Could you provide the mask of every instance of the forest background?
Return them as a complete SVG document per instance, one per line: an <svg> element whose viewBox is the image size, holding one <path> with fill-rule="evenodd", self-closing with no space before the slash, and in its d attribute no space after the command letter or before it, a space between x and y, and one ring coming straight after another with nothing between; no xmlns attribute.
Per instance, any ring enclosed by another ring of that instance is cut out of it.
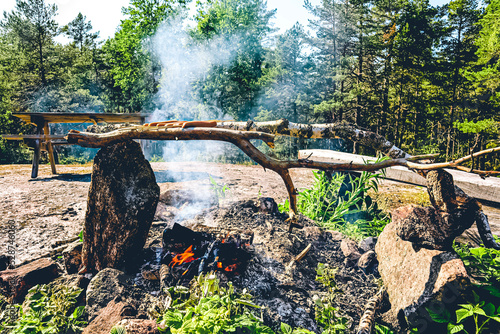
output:
<svg viewBox="0 0 500 334"><path fill-rule="evenodd" d="M0 133L15 134L33 133L34 129L12 116L12 112L145 112L154 115L151 119L224 119L265 121L283 118L302 123L325 123L347 121L380 134L412 154L441 153L440 160L448 160L499 144L500 100L500 0L479 3L474 0L453 0L442 6L431 6L427 0L322 0L317 7L305 0L304 6L314 17L306 28L298 23L280 35L270 24L276 11L269 10L265 0L208 0L190 4L189 0L131 0L129 6L123 9L124 17L114 36L102 42L83 13L63 27L56 24L57 6L41 0L17 0L15 9L4 14L0 24ZM275 156L289 158L301 147L335 148L358 153L375 153L349 143L305 143L299 140L289 140L278 145ZM22 143L0 139L0 163L27 163L31 155ZM494 156L479 161L482 169L500 169L500 160ZM82 152L60 148L60 155L70 161ZM196 5L194 17L186 25L186 17L193 14L186 8ZM65 44L55 41L62 33L71 41ZM64 133L65 128L55 126L54 131Z"/></svg>

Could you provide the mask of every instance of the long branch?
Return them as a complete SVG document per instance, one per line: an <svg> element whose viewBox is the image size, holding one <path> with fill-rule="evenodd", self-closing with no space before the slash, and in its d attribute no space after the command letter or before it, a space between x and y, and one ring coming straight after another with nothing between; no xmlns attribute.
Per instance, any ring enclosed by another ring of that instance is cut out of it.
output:
<svg viewBox="0 0 500 334"><path fill-rule="evenodd" d="M183 140L214 140L230 142L238 147L253 160L265 168L271 169L280 175L284 182L288 192L290 201L290 214L293 218L297 213L296 191L289 173L289 168L305 168L320 169L330 171L342 171L355 170L373 172L385 168L395 166L404 166L414 170L426 171L450 167L457 167L458 163L466 161L467 157L454 161L442 163L424 164L416 162L416 157L411 157L402 150L392 147L387 154L396 154L404 157L366 164L352 163L334 163L313 161L305 159L282 161L269 157L257 149L249 140L256 139L262 140L272 147L275 136L269 132L249 131L237 127L242 123L232 123L233 130L222 128L158 128L152 129L140 126L123 128L107 133L89 133L72 130L67 135L68 142L86 147L102 147L126 140L138 139ZM484 220L478 219L478 227L481 222L480 234L489 241L493 240L488 246L497 248L498 246L490 235L487 219L479 210L476 217L484 216ZM496 148L475 153L474 156L498 152L500 148ZM376 134L370 135L366 130L364 135L368 133L370 138L376 138L375 147L380 141ZM273 124L289 125L291 124L283 121L278 121ZM283 130L277 130L274 132L282 132ZM262 125L260 129L266 129ZM372 141L364 141L369 144ZM332 133L330 130L324 132ZM358 129L358 138L360 133Z"/></svg>
<svg viewBox="0 0 500 334"><path fill-rule="evenodd" d="M245 122L217 121L217 128L223 128L242 131L255 131L280 135L286 135L294 137L309 138L339 138L348 139L381 152L392 158L408 158L411 156L405 152L384 137L370 131L359 129L355 125L344 122L324 124L303 124L290 122L284 118L280 120L265 122L255 122L251 121Z"/></svg>

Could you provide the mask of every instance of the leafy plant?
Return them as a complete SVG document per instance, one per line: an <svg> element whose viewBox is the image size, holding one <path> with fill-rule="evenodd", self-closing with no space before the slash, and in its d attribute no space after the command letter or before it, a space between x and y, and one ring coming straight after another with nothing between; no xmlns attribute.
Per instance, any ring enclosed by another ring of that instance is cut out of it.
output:
<svg viewBox="0 0 500 334"><path fill-rule="evenodd" d="M293 329L290 325L283 323L281 323L281 330L282 334L313 334L315 333L306 329L301 328L297 328Z"/></svg>
<svg viewBox="0 0 500 334"><path fill-rule="evenodd" d="M288 212L289 210L289 200L288 198L282 203L277 203L279 212L284 213Z"/></svg>
<svg viewBox="0 0 500 334"><path fill-rule="evenodd" d="M322 299L316 296L314 299L315 305L316 320L319 325L323 327L323 334L337 334L344 333L347 329L348 319L340 315L340 310L332 305L334 304L336 294L340 292L335 281L335 276L339 268L331 268L328 264L318 263L316 280L322 283L328 290L327 296Z"/></svg>
<svg viewBox="0 0 500 334"><path fill-rule="evenodd" d="M150 162L154 163L155 162L165 162L164 158L161 156L155 154L150 158Z"/></svg>
<svg viewBox="0 0 500 334"><path fill-rule="evenodd" d="M16 305L19 311L19 315L15 322L9 323L4 322L0 326L0 331L7 329L11 334L21 333L25 334L46 333L80 333L86 323L84 320L85 306L80 306L76 307L77 299L82 291L82 289L66 286L59 286L53 287L46 285L38 285L30 289L23 305Z"/></svg>
<svg viewBox="0 0 500 334"><path fill-rule="evenodd" d="M482 284L489 286L500 287L500 250L483 247L476 247L472 248L465 244L454 243L454 249L463 261L470 275L471 275ZM496 296L500 298L500 293ZM493 290L491 287L489 290Z"/></svg>
<svg viewBox="0 0 500 334"><path fill-rule="evenodd" d="M125 327L121 326L115 326L111 329L110 334L126 334L126 330Z"/></svg>
<svg viewBox="0 0 500 334"><path fill-rule="evenodd" d="M219 202L219 203L226 197L226 193L229 188L226 184L222 185L219 185L210 175L209 178L211 185L211 190L213 191L217 198Z"/></svg>
<svg viewBox="0 0 500 334"><path fill-rule="evenodd" d="M197 276L189 289L182 287L171 287L168 292L175 298L171 308L166 311L158 320L161 326L166 326L160 331L173 334L190 333L220 333L233 332L240 330L250 333L274 333L270 328L262 324L262 320L256 317L250 308L261 309L251 301L251 296L245 291L241 294L236 294L231 283L228 283L227 288L220 286L219 281L213 273Z"/></svg>
<svg viewBox="0 0 500 334"><path fill-rule="evenodd" d="M487 329L486 325L491 319L500 323L500 307L496 308L492 303L487 303L481 300L477 293L473 290L474 301L466 304L459 304L460 308L455 311L456 315L456 321L453 320L450 312L446 309L440 313L436 313L431 310L432 309L426 308L433 321L440 323L447 323L447 329L449 334L462 333L460 332L470 333L466 330L465 321L469 319L473 319L475 333L478 334Z"/></svg>
<svg viewBox="0 0 500 334"><path fill-rule="evenodd" d="M349 177L349 183L345 182L346 175L340 174L336 174L330 177L323 171L314 172L315 181L312 188L305 190L298 195L298 210L308 217L314 220L321 226L326 228L338 230L347 235L356 239L360 239L369 236L377 236L388 222L388 218L378 207L376 203L368 194L368 190L378 191L379 174L375 174L364 172L357 178ZM288 203L288 201L279 206L280 211L284 211Z"/></svg>
<svg viewBox="0 0 500 334"><path fill-rule="evenodd" d="M379 324L375 324L375 333L378 334L394 334L394 332L389 327Z"/></svg>
<svg viewBox="0 0 500 334"><path fill-rule="evenodd" d="M316 270L316 281L320 282L326 287L332 290L333 291L337 290L336 282L335 281L335 276L338 271L338 268L332 268L327 264L322 263L318 263L318 266Z"/></svg>

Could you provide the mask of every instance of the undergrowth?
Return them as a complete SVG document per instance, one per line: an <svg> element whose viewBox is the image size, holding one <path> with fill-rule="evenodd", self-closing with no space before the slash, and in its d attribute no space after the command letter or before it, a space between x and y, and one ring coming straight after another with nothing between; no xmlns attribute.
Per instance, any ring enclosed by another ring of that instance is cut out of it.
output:
<svg viewBox="0 0 500 334"><path fill-rule="evenodd" d="M315 171L314 176L315 180L312 187L299 193L297 199L299 212L317 222L322 228L337 230L354 239L360 239L371 236L378 236L389 221L389 216L379 209L377 204L368 193L370 191L377 192L380 179L384 175L364 172L358 177L338 173L331 176L322 171ZM288 200L278 206L281 212L288 210Z"/></svg>
<svg viewBox="0 0 500 334"><path fill-rule="evenodd" d="M4 332L14 334L33 334L37 333L58 334L80 333L86 324L84 318L85 306L77 306L77 299L83 290L75 287L62 286L52 287L48 285L38 285L30 289L22 305L13 305L17 311L15 315L8 318L2 317L2 321L0 325L0 332Z"/></svg>
<svg viewBox="0 0 500 334"><path fill-rule="evenodd" d="M446 324L448 334L461 333L474 334L485 333L497 333L500 327L495 322L500 323L500 251L494 249L486 248L482 245L478 247L471 247L466 244L462 244L454 243L453 247L464 263L473 283L472 296L468 298L465 302L460 304L455 309L445 309L441 312L437 313L430 309L426 309L434 322Z"/></svg>
<svg viewBox="0 0 500 334"><path fill-rule="evenodd" d="M338 268L332 268L327 264L319 263L317 268L316 281L320 282L327 290L327 295L321 299L317 296L314 297L315 307L316 321L322 328L322 334L341 334L346 332L348 328L348 318L342 316L340 310L334 306L337 294L342 292L337 286L335 278Z"/></svg>
<svg viewBox="0 0 500 334"><path fill-rule="evenodd" d="M184 287L173 287L169 289L173 302L170 308L163 313L158 320L164 333L180 334L197 333L223 333L239 331L241 333L274 333L270 328L264 325L262 319L252 310L260 310L260 307L251 301L251 297L248 293L236 294L231 283L225 288L220 285L219 281L213 273L198 276L189 289Z"/></svg>

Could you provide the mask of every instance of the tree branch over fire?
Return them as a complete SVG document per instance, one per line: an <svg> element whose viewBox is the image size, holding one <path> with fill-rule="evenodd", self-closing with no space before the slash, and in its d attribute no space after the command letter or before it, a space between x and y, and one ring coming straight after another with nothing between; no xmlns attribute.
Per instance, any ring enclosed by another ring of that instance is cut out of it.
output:
<svg viewBox="0 0 500 334"><path fill-rule="evenodd" d="M451 162L423 164L417 161L435 157L435 155L411 156L381 136L365 130L358 130L355 126L345 123L307 125L292 123L285 120L271 122L217 122L216 127L186 127L186 122L178 122L173 127L172 123L162 122L169 126L150 125L132 126L105 133L91 133L72 130L67 135L68 142L86 147L102 147L126 140L138 139L159 140L212 140L230 142L238 147L253 160L265 168L272 170L279 174L283 180L289 195L290 208L290 217L293 219L297 213L297 193L288 169L295 168L303 168L318 169L326 171L361 171L374 172L391 166L403 166L424 175L426 171L446 168L463 167L457 165L477 156L499 152L500 147L485 150ZM352 163L334 163L313 161L308 159L300 159L283 161L272 158L263 153L252 144L249 140L263 140L269 147L274 148L274 139L276 134L312 138L346 138L381 151L394 158L387 160L366 164ZM480 231L489 231L487 219L477 219L477 225L481 224ZM500 248L491 236L484 236L484 240L492 241L488 247ZM204 124L201 122L194 122L196 126ZM294 226L291 222L290 229Z"/></svg>

